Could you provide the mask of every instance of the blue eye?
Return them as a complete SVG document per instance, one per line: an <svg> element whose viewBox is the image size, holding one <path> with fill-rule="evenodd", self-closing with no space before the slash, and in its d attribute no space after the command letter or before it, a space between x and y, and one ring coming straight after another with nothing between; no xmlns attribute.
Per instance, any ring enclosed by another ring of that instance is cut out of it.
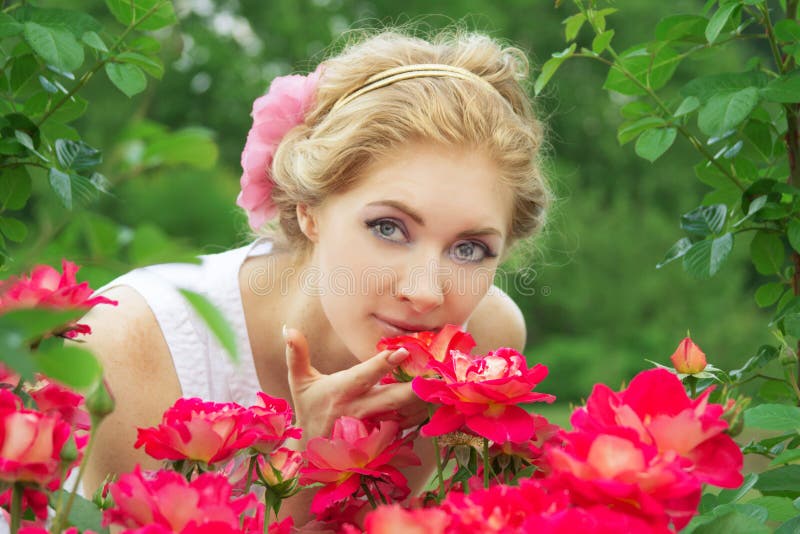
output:
<svg viewBox="0 0 800 534"><path fill-rule="evenodd" d="M453 258L458 262L479 262L487 258L496 257L491 252L487 246L482 243L474 241L462 241L454 245L452 251Z"/></svg>
<svg viewBox="0 0 800 534"><path fill-rule="evenodd" d="M365 222L367 226L376 236L389 241L399 242L405 239L405 235L400 224L393 220L384 218ZM400 239L397 238L399 233Z"/></svg>

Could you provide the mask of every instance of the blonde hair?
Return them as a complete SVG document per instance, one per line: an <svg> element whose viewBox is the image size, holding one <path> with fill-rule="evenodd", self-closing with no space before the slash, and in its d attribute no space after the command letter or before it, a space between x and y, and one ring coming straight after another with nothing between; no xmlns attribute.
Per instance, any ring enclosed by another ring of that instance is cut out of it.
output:
<svg viewBox="0 0 800 534"><path fill-rule="evenodd" d="M541 169L539 154L543 139L543 127L534 114L524 83L528 74L528 60L520 49L504 46L486 35L457 31L441 33L428 40L393 31L382 31L349 45L340 53L324 62L314 106L306 115L304 122L290 131L278 147L272 166L272 176L275 183L272 198L278 209L278 225L265 226L261 232L294 251L296 259L304 256L311 250L311 243L301 231L296 215L296 206L300 203L318 207L329 195L342 192L357 184L366 166L382 159L409 142L422 140L438 144L484 150L501 171L500 181L511 188L515 200L504 257L513 243L536 233L543 225L551 194ZM372 76L387 69L410 64L442 64L463 68L475 74L493 86L453 77L416 77L399 81L358 96L332 111L338 100L362 86Z"/></svg>

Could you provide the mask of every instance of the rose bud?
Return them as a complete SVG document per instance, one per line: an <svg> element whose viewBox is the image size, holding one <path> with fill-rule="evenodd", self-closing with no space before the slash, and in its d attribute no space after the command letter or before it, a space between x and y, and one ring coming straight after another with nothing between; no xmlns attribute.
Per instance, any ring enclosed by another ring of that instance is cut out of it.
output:
<svg viewBox="0 0 800 534"><path fill-rule="evenodd" d="M681 342L673 354L670 358L676 371L683 374L697 374L704 370L707 365L706 355L689 337L685 337Z"/></svg>

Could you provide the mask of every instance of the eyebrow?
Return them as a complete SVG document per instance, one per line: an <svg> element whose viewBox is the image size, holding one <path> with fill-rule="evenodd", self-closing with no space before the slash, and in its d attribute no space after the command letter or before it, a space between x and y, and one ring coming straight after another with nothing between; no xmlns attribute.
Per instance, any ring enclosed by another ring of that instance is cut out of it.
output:
<svg viewBox="0 0 800 534"><path fill-rule="evenodd" d="M389 199L374 201L367 204L367 206L387 206L395 208L403 212L421 226L425 226L424 219L420 214L404 203L400 201ZM458 234L458 238L465 237L483 235L496 235L502 237L502 233L497 229L493 227L482 227L476 229L464 231Z"/></svg>

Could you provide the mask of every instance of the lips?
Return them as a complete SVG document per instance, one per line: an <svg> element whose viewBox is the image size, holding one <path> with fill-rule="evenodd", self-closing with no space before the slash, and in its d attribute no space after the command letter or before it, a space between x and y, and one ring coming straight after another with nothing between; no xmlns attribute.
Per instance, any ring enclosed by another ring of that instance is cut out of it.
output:
<svg viewBox="0 0 800 534"><path fill-rule="evenodd" d="M394 335L399 335L412 334L421 331L434 331L438 327L431 327L423 325L417 325L413 324L386 318L373 314L373 316L379 324Z"/></svg>

